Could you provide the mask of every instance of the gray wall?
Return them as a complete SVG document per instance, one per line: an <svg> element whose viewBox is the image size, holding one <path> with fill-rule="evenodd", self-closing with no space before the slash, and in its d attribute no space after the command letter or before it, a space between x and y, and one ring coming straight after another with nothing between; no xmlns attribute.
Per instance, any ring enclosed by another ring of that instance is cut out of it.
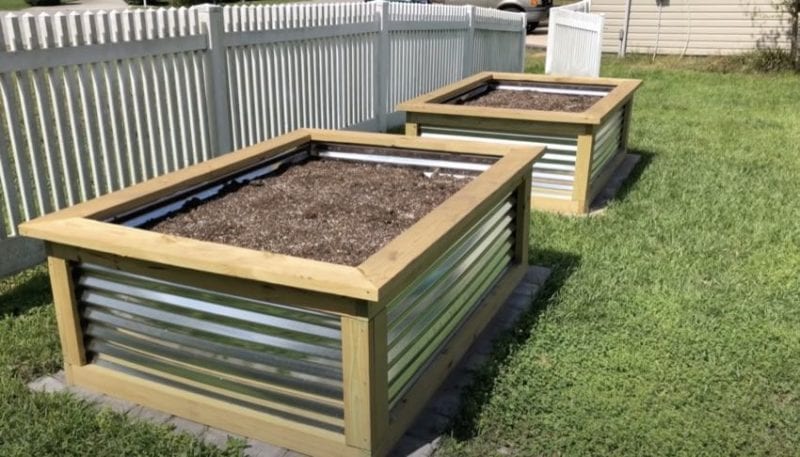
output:
<svg viewBox="0 0 800 457"><path fill-rule="evenodd" d="M660 38L658 48L659 54L681 54L688 40L687 55L711 55L740 53L760 47L788 46L788 17L777 10L773 5L777 0L667 0L662 10ZM652 53L655 47L658 23L658 8L655 0L632 0L627 51L634 53ZM625 0L592 0L591 12L605 14L606 18L603 39L603 52L617 52L619 48L619 37L624 22Z"/></svg>

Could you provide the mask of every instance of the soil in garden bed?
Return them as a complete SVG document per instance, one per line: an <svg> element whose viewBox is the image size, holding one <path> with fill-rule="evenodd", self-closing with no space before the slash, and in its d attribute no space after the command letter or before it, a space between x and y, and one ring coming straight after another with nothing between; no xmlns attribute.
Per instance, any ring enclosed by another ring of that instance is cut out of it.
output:
<svg viewBox="0 0 800 457"><path fill-rule="evenodd" d="M492 107L497 108L522 109L545 111L582 112L588 109L603 97L599 96L548 93L524 90L493 89L476 97L463 102L464 105Z"/></svg>
<svg viewBox="0 0 800 457"><path fill-rule="evenodd" d="M420 169L330 160L314 160L290 167L283 173L252 182L230 192L191 208L187 208L149 227L153 231L213 242L354 266L360 263L468 183L470 179L460 179L437 174L427 178Z"/></svg>

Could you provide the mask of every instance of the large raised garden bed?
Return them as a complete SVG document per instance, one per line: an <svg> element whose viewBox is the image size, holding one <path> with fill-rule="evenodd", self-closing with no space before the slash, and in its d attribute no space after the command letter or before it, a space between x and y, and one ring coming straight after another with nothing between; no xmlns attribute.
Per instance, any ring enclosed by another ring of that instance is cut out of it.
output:
<svg viewBox="0 0 800 457"><path fill-rule="evenodd" d="M543 145L547 151L533 166L532 196L534 209L548 210L567 213L585 213L594 198L605 185L625 156L634 94L641 82L637 80L598 78L577 78L515 73L498 73L484 72L398 105L398 110L406 112L406 134L412 136L479 140L500 143Z"/></svg>
<svg viewBox="0 0 800 457"><path fill-rule="evenodd" d="M530 171L542 149L416 139L400 136L317 131L298 131L23 224L23 234L45 240L68 382L233 432L313 455L326 456L383 455L401 435L469 344L524 274L528 261Z"/></svg>

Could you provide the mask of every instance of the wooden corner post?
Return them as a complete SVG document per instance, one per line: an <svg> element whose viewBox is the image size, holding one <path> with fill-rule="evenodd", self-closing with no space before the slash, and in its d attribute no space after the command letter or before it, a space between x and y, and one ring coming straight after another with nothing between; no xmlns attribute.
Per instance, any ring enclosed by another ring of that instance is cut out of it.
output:
<svg viewBox="0 0 800 457"><path fill-rule="evenodd" d="M346 445L364 450L364 455L372 455L377 452L387 435L389 421L388 410L388 353L387 344L388 338L386 309L371 317L343 316L341 320L344 402L345 435Z"/></svg>
<svg viewBox="0 0 800 457"><path fill-rule="evenodd" d="M531 195L532 175L526 172L521 184L516 190L516 204L515 215L516 219L515 254L514 262L528 265L529 261L530 229L531 222L530 217Z"/></svg>
<svg viewBox="0 0 800 457"><path fill-rule="evenodd" d="M575 205L574 210L579 213L586 213L591 202L589 201L590 187L590 179L594 140L594 126L586 126L584 133L578 135L577 140L576 161L572 200L573 204Z"/></svg>
<svg viewBox="0 0 800 457"><path fill-rule="evenodd" d="M72 368L86 365L86 355L83 340L83 336L77 304L77 300L74 293L74 286L69 264L67 260L50 256L48 260L48 265L52 291L64 362L64 369L67 381L73 384Z"/></svg>

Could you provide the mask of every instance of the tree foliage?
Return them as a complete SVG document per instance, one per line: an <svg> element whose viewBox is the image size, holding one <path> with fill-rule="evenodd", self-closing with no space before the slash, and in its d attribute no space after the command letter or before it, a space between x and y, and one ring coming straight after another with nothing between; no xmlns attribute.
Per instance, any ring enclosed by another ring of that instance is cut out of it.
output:
<svg viewBox="0 0 800 457"><path fill-rule="evenodd" d="M785 12L789 15L790 27L789 37L790 39L790 52L793 65L796 70L800 71L800 0L779 0L778 4L778 8Z"/></svg>

